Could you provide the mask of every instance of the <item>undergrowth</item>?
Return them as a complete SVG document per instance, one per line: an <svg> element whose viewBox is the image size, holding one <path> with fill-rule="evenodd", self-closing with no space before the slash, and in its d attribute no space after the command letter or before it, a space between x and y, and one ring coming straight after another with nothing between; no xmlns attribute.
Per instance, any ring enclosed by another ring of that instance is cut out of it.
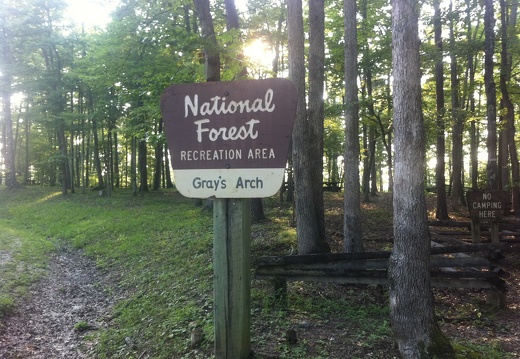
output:
<svg viewBox="0 0 520 359"><path fill-rule="evenodd" d="M100 269L117 274L118 281L109 290L120 298L106 322L106 329L90 330L87 340L95 344L95 358L213 358L212 214L195 205L193 200L184 198L174 191L151 192L134 197L129 190L116 190L111 197L100 197L93 192L63 196L56 189L30 187L11 191L0 187L0 315L8 312L27 291L28 286L44 274L51 254L65 241L95 259ZM252 349L255 358L393 358L397 356L390 328L386 289L329 284L291 283L288 289L288 304L285 308L272 300L270 283L253 279L251 307L252 319ZM273 197L264 200L267 219L252 227L252 263L259 256L296 253L296 233L291 225L292 211L290 206ZM500 351L492 345L480 346L456 342L459 358L499 358ZM202 341L193 346L190 337L194 327L201 328L204 335ZM78 331L89 323L77 323ZM377 218L385 217L378 208ZM294 334L294 340L287 337ZM478 352L486 354L479 357Z"/></svg>

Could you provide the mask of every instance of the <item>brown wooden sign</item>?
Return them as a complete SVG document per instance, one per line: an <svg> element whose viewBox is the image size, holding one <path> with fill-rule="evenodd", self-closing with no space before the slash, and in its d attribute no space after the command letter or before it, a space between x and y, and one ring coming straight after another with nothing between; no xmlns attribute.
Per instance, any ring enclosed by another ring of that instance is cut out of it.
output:
<svg viewBox="0 0 520 359"><path fill-rule="evenodd" d="M162 96L161 106L167 139L177 188L185 196L197 198L215 197L220 198L258 198L274 195L281 186L295 117L297 99L295 86L287 79L267 79L224 82L212 82L174 85L168 88Z"/></svg>
<svg viewBox="0 0 520 359"><path fill-rule="evenodd" d="M471 220L482 223L487 223L494 222L501 219L504 215L506 204L508 200L508 194L506 191L498 190L486 190L482 191L469 191L466 195Z"/></svg>

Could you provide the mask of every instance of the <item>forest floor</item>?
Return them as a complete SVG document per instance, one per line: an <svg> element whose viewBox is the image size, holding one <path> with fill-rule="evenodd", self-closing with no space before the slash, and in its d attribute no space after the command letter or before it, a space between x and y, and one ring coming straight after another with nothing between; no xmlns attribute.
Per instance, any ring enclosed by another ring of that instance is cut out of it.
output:
<svg viewBox="0 0 520 359"><path fill-rule="evenodd" d="M118 291L116 274L100 271L93 261L80 252L63 245L54 255L47 276L31 287L29 295L4 318L0 331L0 358L12 359L27 358L93 358L92 349L95 344L89 337L89 331L108 325L111 308L125 294ZM503 353L497 358L520 358L520 253L503 253L506 257L502 268L511 275L508 279L507 309L497 309L486 304L486 294L484 290L453 289L434 290L436 311L441 329L455 342L468 341L474 344L473 350L478 352L483 343L496 348L496 352ZM311 358L398 358L398 353L390 336L381 333L389 332L387 328L379 333L360 332L360 326L354 321L347 321L343 317L331 315L325 320L322 315L310 316L288 310L289 320L293 322L298 342L320 343L321 354L314 354ZM366 250L389 250L392 244L391 198L387 195L380 195L363 204L363 229ZM321 284L301 286L295 284L290 290L297 290L302 297L313 296L348 300L354 306L387 306L388 296L386 289L361 286L346 286L330 284ZM266 334L271 328L270 323L256 321L253 313L253 350L256 358L285 358L279 351L279 342L286 340L283 331L274 339ZM336 252L341 248L342 234L342 207L341 196L326 194L327 228L331 246ZM211 356L204 350L188 358L205 358ZM366 345L364 338L379 335L371 342L376 344ZM452 218L461 219L465 214L452 214ZM140 358L152 358L147 353L143 352ZM253 232L253 237L263 234ZM329 354L324 354L324 346Z"/></svg>
<svg viewBox="0 0 520 359"><path fill-rule="evenodd" d="M84 340L89 331L103 326L110 310L118 298L114 291L109 291L108 288L115 288L113 277L109 273L100 271L96 266L94 261L76 250L63 245L54 254L49 267L48 274L40 281L32 286L26 299L19 303L10 314L5 317L0 328L0 358L11 359L23 359L27 358L40 359L90 358L88 345Z"/></svg>

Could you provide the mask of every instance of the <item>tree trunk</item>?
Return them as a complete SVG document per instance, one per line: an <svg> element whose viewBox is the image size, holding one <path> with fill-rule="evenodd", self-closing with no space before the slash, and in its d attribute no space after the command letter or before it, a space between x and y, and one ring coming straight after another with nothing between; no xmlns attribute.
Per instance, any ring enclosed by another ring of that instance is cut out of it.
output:
<svg viewBox="0 0 520 359"><path fill-rule="evenodd" d="M262 198L255 198L251 199L251 218L254 223L257 223L262 221L266 218L264 213L263 202Z"/></svg>
<svg viewBox="0 0 520 359"><path fill-rule="evenodd" d="M443 57L442 34L442 26L440 6L440 0L434 0L433 6L435 10L434 21L434 25L435 41L437 49L437 59L435 67L436 99L436 151L436 184L437 196L436 219L441 220L446 220L449 218L447 208L445 180L445 139L444 135L445 129L444 120L445 112L444 89L444 70Z"/></svg>
<svg viewBox="0 0 520 359"><path fill-rule="evenodd" d="M363 251L362 233L361 226L361 214L359 178L359 157L360 153L359 134L359 109L357 89L357 47L356 0L344 0L345 54L345 144L344 167L344 225L343 232L344 236L343 245L345 252L354 252Z"/></svg>
<svg viewBox="0 0 520 359"><path fill-rule="evenodd" d="M310 161L309 144L316 139L310 137L310 128L307 118L305 96L304 36L302 9L302 0L288 1L287 12L289 67L289 76L298 91L298 103L293 134L292 155L294 170L296 228L298 239L298 254L318 253L328 251L322 230L319 202L315 204L315 195L311 192L315 189L311 167L315 165Z"/></svg>
<svg viewBox="0 0 520 359"><path fill-rule="evenodd" d="M139 192L143 193L149 191L148 183L147 158L147 144L145 139L140 139L138 142L138 159L139 181Z"/></svg>
<svg viewBox="0 0 520 359"><path fill-rule="evenodd" d="M505 133L506 149L509 149L511 168L511 186L513 207L515 216L520 216L520 173L519 164L515 140L515 113L514 105L510 97L508 85L511 79L512 54L510 50L513 46L510 42L514 41L516 34L515 30L516 26L517 10L518 5L516 2L512 7L509 15L505 0L500 0L501 18L502 25L501 36L502 37L500 87L502 95L502 102L504 111Z"/></svg>
<svg viewBox="0 0 520 359"><path fill-rule="evenodd" d="M163 145L162 141L158 140L155 146L155 154L154 173L152 190L157 191L161 188L161 179L163 164ZM158 138L163 132L163 122L162 118L159 120L159 124L157 132Z"/></svg>
<svg viewBox="0 0 520 359"><path fill-rule="evenodd" d="M467 50L467 61L465 81L465 109L471 114L475 114L475 99L474 95L475 89L475 74L476 70L475 66L476 62L476 55L475 46L469 46ZM471 120L469 133L470 137L470 149L471 179L471 186L474 190L478 188L478 139L479 135L476 122L475 120ZM473 23L470 0L466 0L466 14L467 40L468 44L472 44L475 42L474 35L472 35L478 31L473 32Z"/></svg>
<svg viewBox="0 0 520 359"><path fill-rule="evenodd" d="M16 178L15 155L15 149L13 137L12 117L11 110L12 78L12 68L14 65L14 61L9 41L10 39L7 28L3 20L0 29L0 37L2 54L0 56L0 64L5 65L1 67L3 73L1 77L2 81L0 90L3 104L3 115L2 113L3 121L3 152L5 167L5 185L9 188L13 188L19 185Z"/></svg>
<svg viewBox="0 0 520 359"><path fill-rule="evenodd" d="M220 81L220 55L218 49L214 28L211 12L209 0L193 0L195 5L198 18L201 29L201 35L206 41L204 50L205 52L205 61L206 81Z"/></svg>
<svg viewBox="0 0 520 359"><path fill-rule="evenodd" d="M323 192L323 158L324 114L324 85L325 77L324 72L325 50L324 45L325 41L324 34L324 0L309 0L309 40L310 44L309 51L309 77L308 110L309 136L308 149L309 173L311 177L311 186L309 194L313 196L314 209L316 212L316 220L320 237L316 241L315 247L327 248L323 244L325 241L325 226Z"/></svg>
<svg viewBox="0 0 520 359"><path fill-rule="evenodd" d="M452 196L454 205L457 207L465 204L465 200L463 190L462 174L463 170L463 148L462 143L463 125L460 106L459 81L457 70L457 59L455 51L455 43L453 17L450 23L450 66L451 88L451 111L453 124L452 131L452 176L453 180L451 197ZM450 2L450 13L452 9Z"/></svg>
<svg viewBox="0 0 520 359"><path fill-rule="evenodd" d="M196 8L197 15L201 29L201 34L205 41L204 47L205 55L205 77L207 82L214 81L220 81L221 77L220 72L221 60L215 33L209 0L193 0ZM213 201L207 200L205 208L206 210L212 209ZM202 205L202 199L195 199L195 205Z"/></svg>
<svg viewBox="0 0 520 359"><path fill-rule="evenodd" d="M411 359L437 357L454 358L455 354L446 338L442 335L435 319L433 294L430 285L429 257L430 253L430 236L428 226L424 188L425 144L425 131L423 121L421 103L421 77L419 53L418 20L419 4L417 0L392 0L392 44L393 48L394 106L395 179L393 197L394 219L394 247L389 264L391 325L402 357Z"/></svg>
<svg viewBox="0 0 520 359"><path fill-rule="evenodd" d="M498 188L497 177L498 168L497 161L497 140L496 109L496 86L493 75L494 65L493 59L494 53L494 43L495 39L494 30L495 21L494 17L493 0L484 0L485 9L484 16L484 28L485 36L484 51L485 49L484 77L485 89L487 102L486 107L487 127L488 135L486 143L487 145L488 159L486 171L487 171L487 185L489 189L494 189Z"/></svg>
<svg viewBox="0 0 520 359"><path fill-rule="evenodd" d="M102 171L102 167L100 155L100 150L98 133L97 124L97 120L94 115L92 118L92 128L94 144L93 152L94 158L94 165L96 172L98 182L97 186L104 189L105 185Z"/></svg>
<svg viewBox="0 0 520 359"><path fill-rule="evenodd" d="M137 145L138 139L134 136L133 135L131 142L131 184L132 192L134 196L137 196L138 192L137 179Z"/></svg>
<svg viewBox="0 0 520 359"><path fill-rule="evenodd" d="M173 182L172 181L170 168L169 153L168 147L166 141L164 144L165 169L166 184L166 188L173 188L174 186Z"/></svg>

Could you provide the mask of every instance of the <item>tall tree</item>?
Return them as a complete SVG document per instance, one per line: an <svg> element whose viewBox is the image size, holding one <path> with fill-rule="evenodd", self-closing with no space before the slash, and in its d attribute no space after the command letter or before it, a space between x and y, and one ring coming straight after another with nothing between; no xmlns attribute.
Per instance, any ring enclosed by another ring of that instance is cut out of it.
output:
<svg viewBox="0 0 520 359"><path fill-rule="evenodd" d="M436 100L436 151L436 183L437 195L436 218L440 220L448 219L448 214L446 198L445 173L445 127L444 123L445 113L444 88L444 71L442 37L442 21L439 0L433 0L434 12L434 24L435 42L437 50L437 60L435 66Z"/></svg>
<svg viewBox="0 0 520 359"><path fill-rule="evenodd" d="M451 16L450 23L450 74L451 100L452 130L452 194L453 202L457 205L463 205L465 201L463 190L462 174L463 170L463 139L462 141L463 129L462 112L460 108L459 87L459 81L457 65L458 61L455 50L455 38L454 27L455 15L452 10L452 2L450 2L450 12Z"/></svg>
<svg viewBox="0 0 520 359"><path fill-rule="evenodd" d="M345 49L344 47L345 61L344 77L345 79L345 139L344 172L345 179L344 202L344 238L343 247L346 252L363 251L361 224L361 216L359 178L359 157L360 153L359 134L359 112L357 80L357 31L356 14L357 16L356 0L344 0L344 27Z"/></svg>
<svg viewBox="0 0 520 359"><path fill-rule="evenodd" d="M506 141L506 153L509 152L511 168L511 184L513 207L516 216L520 216L520 173L515 136L516 131L515 126L515 107L510 95L509 86L511 78L512 60L511 42L515 42L518 3L515 3L508 7L505 0L500 0L501 25L501 56L500 79L500 88L502 96L501 104L505 126L503 133Z"/></svg>
<svg viewBox="0 0 520 359"><path fill-rule="evenodd" d="M391 325L402 357L411 359L439 357L454 358L454 352L446 338L442 334L435 318L433 294L430 285L429 257L430 253L430 235L428 227L424 189L425 145L425 133L421 103L421 75L419 53L418 18L419 6L418 0L392 0L392 33L394 92L394 135L395 157L395 179L393 197L394 219L394 247L389 263Z"/></svg>
<svg viewBox="0 0 520 359"><path fill-rule="evenodd" d="M287 8L289 67L289 77L296 87L298 94L298 101L293 136L292 154L294 171L296 227L298 239L298 254L304 254L325 252L329 250L325 241L320 210L320 205L315 202L313 178L311 167L317 165L311 162L309 142L317 140L310 137L310 126L307 116L305 94L304 32L303 23L302 0L288 1Z"/></svg>
<svg viewBox="0 0 520 359"><path fill-rule="evenodd" d="M15 150L13 134L13 129L11 107L11 98L13 91L12 86L13 78L14 58L11 47L11 42L14 36L10 30L8 19L14 8L8 8L7 3L0 7L0 47L1 51L0 58L1 73L0 82L0 95L2 103L2 110L1 118L3 121L1 129L2 131L2 146L3 144L2 154L4 158L6 171L5 176L5 185L10 188L17 187L18 183L16 178L15 155Z"/></svg>
<svg viewBox="0 0 520 359"><path fill-rule="evenodd" d="M488 160L486 169L487 173L487 185L489 189L494 189L498 188L497 175L498 171L497 154L497 129L496 118L497 114L496 109L496 85L494 79L494 47L495 37L494 28L495 24L493 0L484 0L485 9L484 14L484 27L485 37L484 52L485 50L484 77L486 97L487 137L487 148Z"/></svg>
<svg viewBox="0 0 520 359"><path fill-rule="evenodd" d="M208 0L194 0L194 2L201 29L201 34L205 42L204 44L206 81L220 81L220 64L221 66L220 54L218 48L213 21L211 14L210 4Z"/></svg>
<svg viewBox="0 0 520 359"><path fill-rule="evenodd" d="M309 70L308 75L309 82L308 99L308 113L309 141L307 145L309 173L311 177L311 188L308 194L313 196L313 205L316 212L316 216L315 220L318 227L319 239L316 240L321 251L326 250L325 241L325 224L323 190L323 168L324 164L323 159L324 147L323 143L324 133L324 89L325 33L324 22L325 18L324 5L324 0L309 0L309 49L308 66Z"/></svg>

